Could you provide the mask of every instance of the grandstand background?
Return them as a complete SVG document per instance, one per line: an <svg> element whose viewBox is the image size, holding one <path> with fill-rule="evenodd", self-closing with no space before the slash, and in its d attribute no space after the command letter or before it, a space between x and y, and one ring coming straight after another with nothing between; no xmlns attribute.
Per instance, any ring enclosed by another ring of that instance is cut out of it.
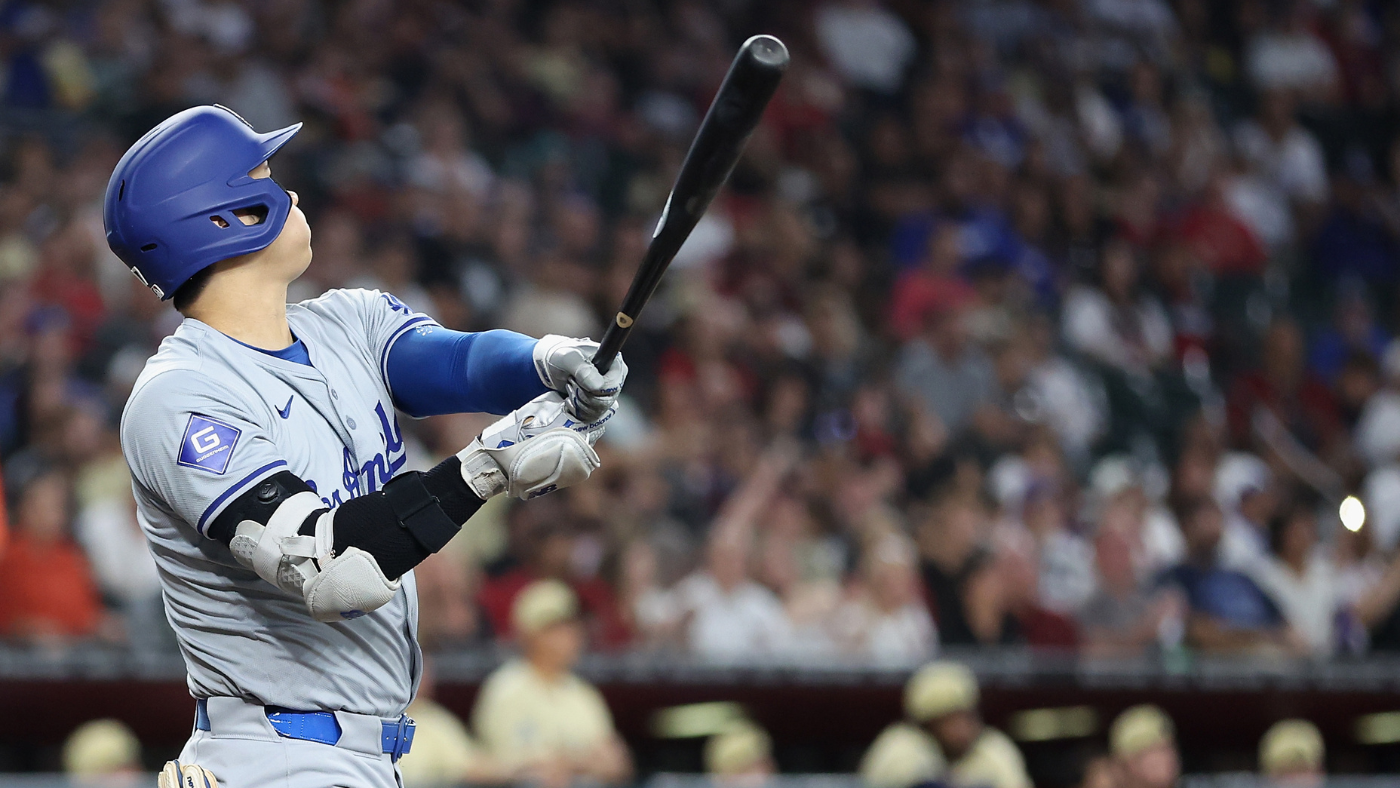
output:
<svg viewBox="0 0 1400 788"><path fill-rule="evenodd" d="M578 670L601 688L643 780L678 785L702 768L703 735L668 735L657 714L687 704L732 700L770 733L777 770L849 781L876 733L901 717L900 688L916 666L942 656L974 667L987 721L1013 736L1038 786L1091 785L1117 713L1151 701L1173 718L1188 786L1225 785L1258 768L1259 739L1277 719L1305 717L1321 729L1329 772L1358 780L1400 769L1400 460L1400 5L1366 0L0 0L0 785L62 770L64 740L85 721L115 717L135 731L146 771L180 750L193 710L134 509L114 427L136 373L180 317L142 288L104 246L100 197L120 152L155 123L195 103L224 103L262 131L302 121L307 127L274 161L277 180L302 196L316 255L294 299L342 286L383 288L449 327L598 336L631 277L693 131L740 41L764 31L788 43L794 63L730 184L685 248L624 353L632 373L593 483L527 504L488 506L447 550L420 566L421 640L432 661L438 701L467 721L481 679L516 648L510 606L532 579L559 578L580 598L590 647ZM463 416L400 421L413 468L455 452L487 421Z"/></svg>

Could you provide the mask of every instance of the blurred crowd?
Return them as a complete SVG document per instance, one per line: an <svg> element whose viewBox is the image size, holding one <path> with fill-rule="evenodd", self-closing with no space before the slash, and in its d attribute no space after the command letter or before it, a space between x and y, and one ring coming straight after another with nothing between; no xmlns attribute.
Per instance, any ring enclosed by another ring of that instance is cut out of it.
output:
<svg viewBox="0 0 1400 788"><path fill-rule="evenodd" d="M945 646L1017 645L1123 656L1191 650L1316 658L1400 648L1400 139L1400 8L1366 0L766 0L348 0L3 0L0 4L0 440L9 527L0 529L0 636L55 645L92 638L160 648L170 642L114 428L132 381L179 316L144 289L106 249L99 206L111 167L130 143L166 116L197 103L224 103L263 131L302 121L306 128L273 162L275 178L298 191L313 228L314 262L294 288L298 300L338 286L382 288L449 327L600 336L641 257L691 136L741 40L760 31L780 36L793 53L786 79L727 187L683 249L624 351L632 374L601 450L604 467L590 484L523 505L489 505L448 549L420 566L421 639L435 649L512 640L511 605L531 581L558 579L579 597L589 647L688 653L714 660L795 658L915 665ZM417 468L460 449L486 421L472 415L400 421Z"/></svg>

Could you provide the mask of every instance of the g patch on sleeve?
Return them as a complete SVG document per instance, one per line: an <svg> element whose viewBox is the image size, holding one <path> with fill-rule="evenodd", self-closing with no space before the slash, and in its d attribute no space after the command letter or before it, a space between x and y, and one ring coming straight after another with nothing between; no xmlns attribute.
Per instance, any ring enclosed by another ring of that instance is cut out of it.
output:
<svg viewBox="0 0 1400 788"><path fill-rule="evenodd" d="M228 467L232 453L241 433L237 428L205 416L193 414L190 418L182 439L178 462L182 466L202 469L221 476Z"/></svg>

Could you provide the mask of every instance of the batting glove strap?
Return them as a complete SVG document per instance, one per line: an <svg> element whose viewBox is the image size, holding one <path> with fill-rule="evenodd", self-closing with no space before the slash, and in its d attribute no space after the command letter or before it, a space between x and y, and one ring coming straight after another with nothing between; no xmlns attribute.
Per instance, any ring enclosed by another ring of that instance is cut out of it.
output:
<svg viewBox="0 0 1400 788"><path fill-rule="evenodd" d="M574 419L565 409L563 399L556 393L550 392L535 399L490 426L458 455L463 477L482 500L504 493L526 500L585 480L601 464L592 447L616 409L615 405L608 408L600 419L586 423Z"/></svg>

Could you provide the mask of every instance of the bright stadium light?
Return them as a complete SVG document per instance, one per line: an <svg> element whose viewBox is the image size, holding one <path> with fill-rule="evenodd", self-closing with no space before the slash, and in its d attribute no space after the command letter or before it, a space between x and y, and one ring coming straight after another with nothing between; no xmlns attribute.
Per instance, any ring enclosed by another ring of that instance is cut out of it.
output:
<svg viewBox="0 0 1400 788"><path fill-rule="evenodd" d="M1357 532L1363 527L1366 517L1366 513L1364 505L1357 497L1348 495L1340 504L1339 516L1342 523L1350 532Z"/></svg>

